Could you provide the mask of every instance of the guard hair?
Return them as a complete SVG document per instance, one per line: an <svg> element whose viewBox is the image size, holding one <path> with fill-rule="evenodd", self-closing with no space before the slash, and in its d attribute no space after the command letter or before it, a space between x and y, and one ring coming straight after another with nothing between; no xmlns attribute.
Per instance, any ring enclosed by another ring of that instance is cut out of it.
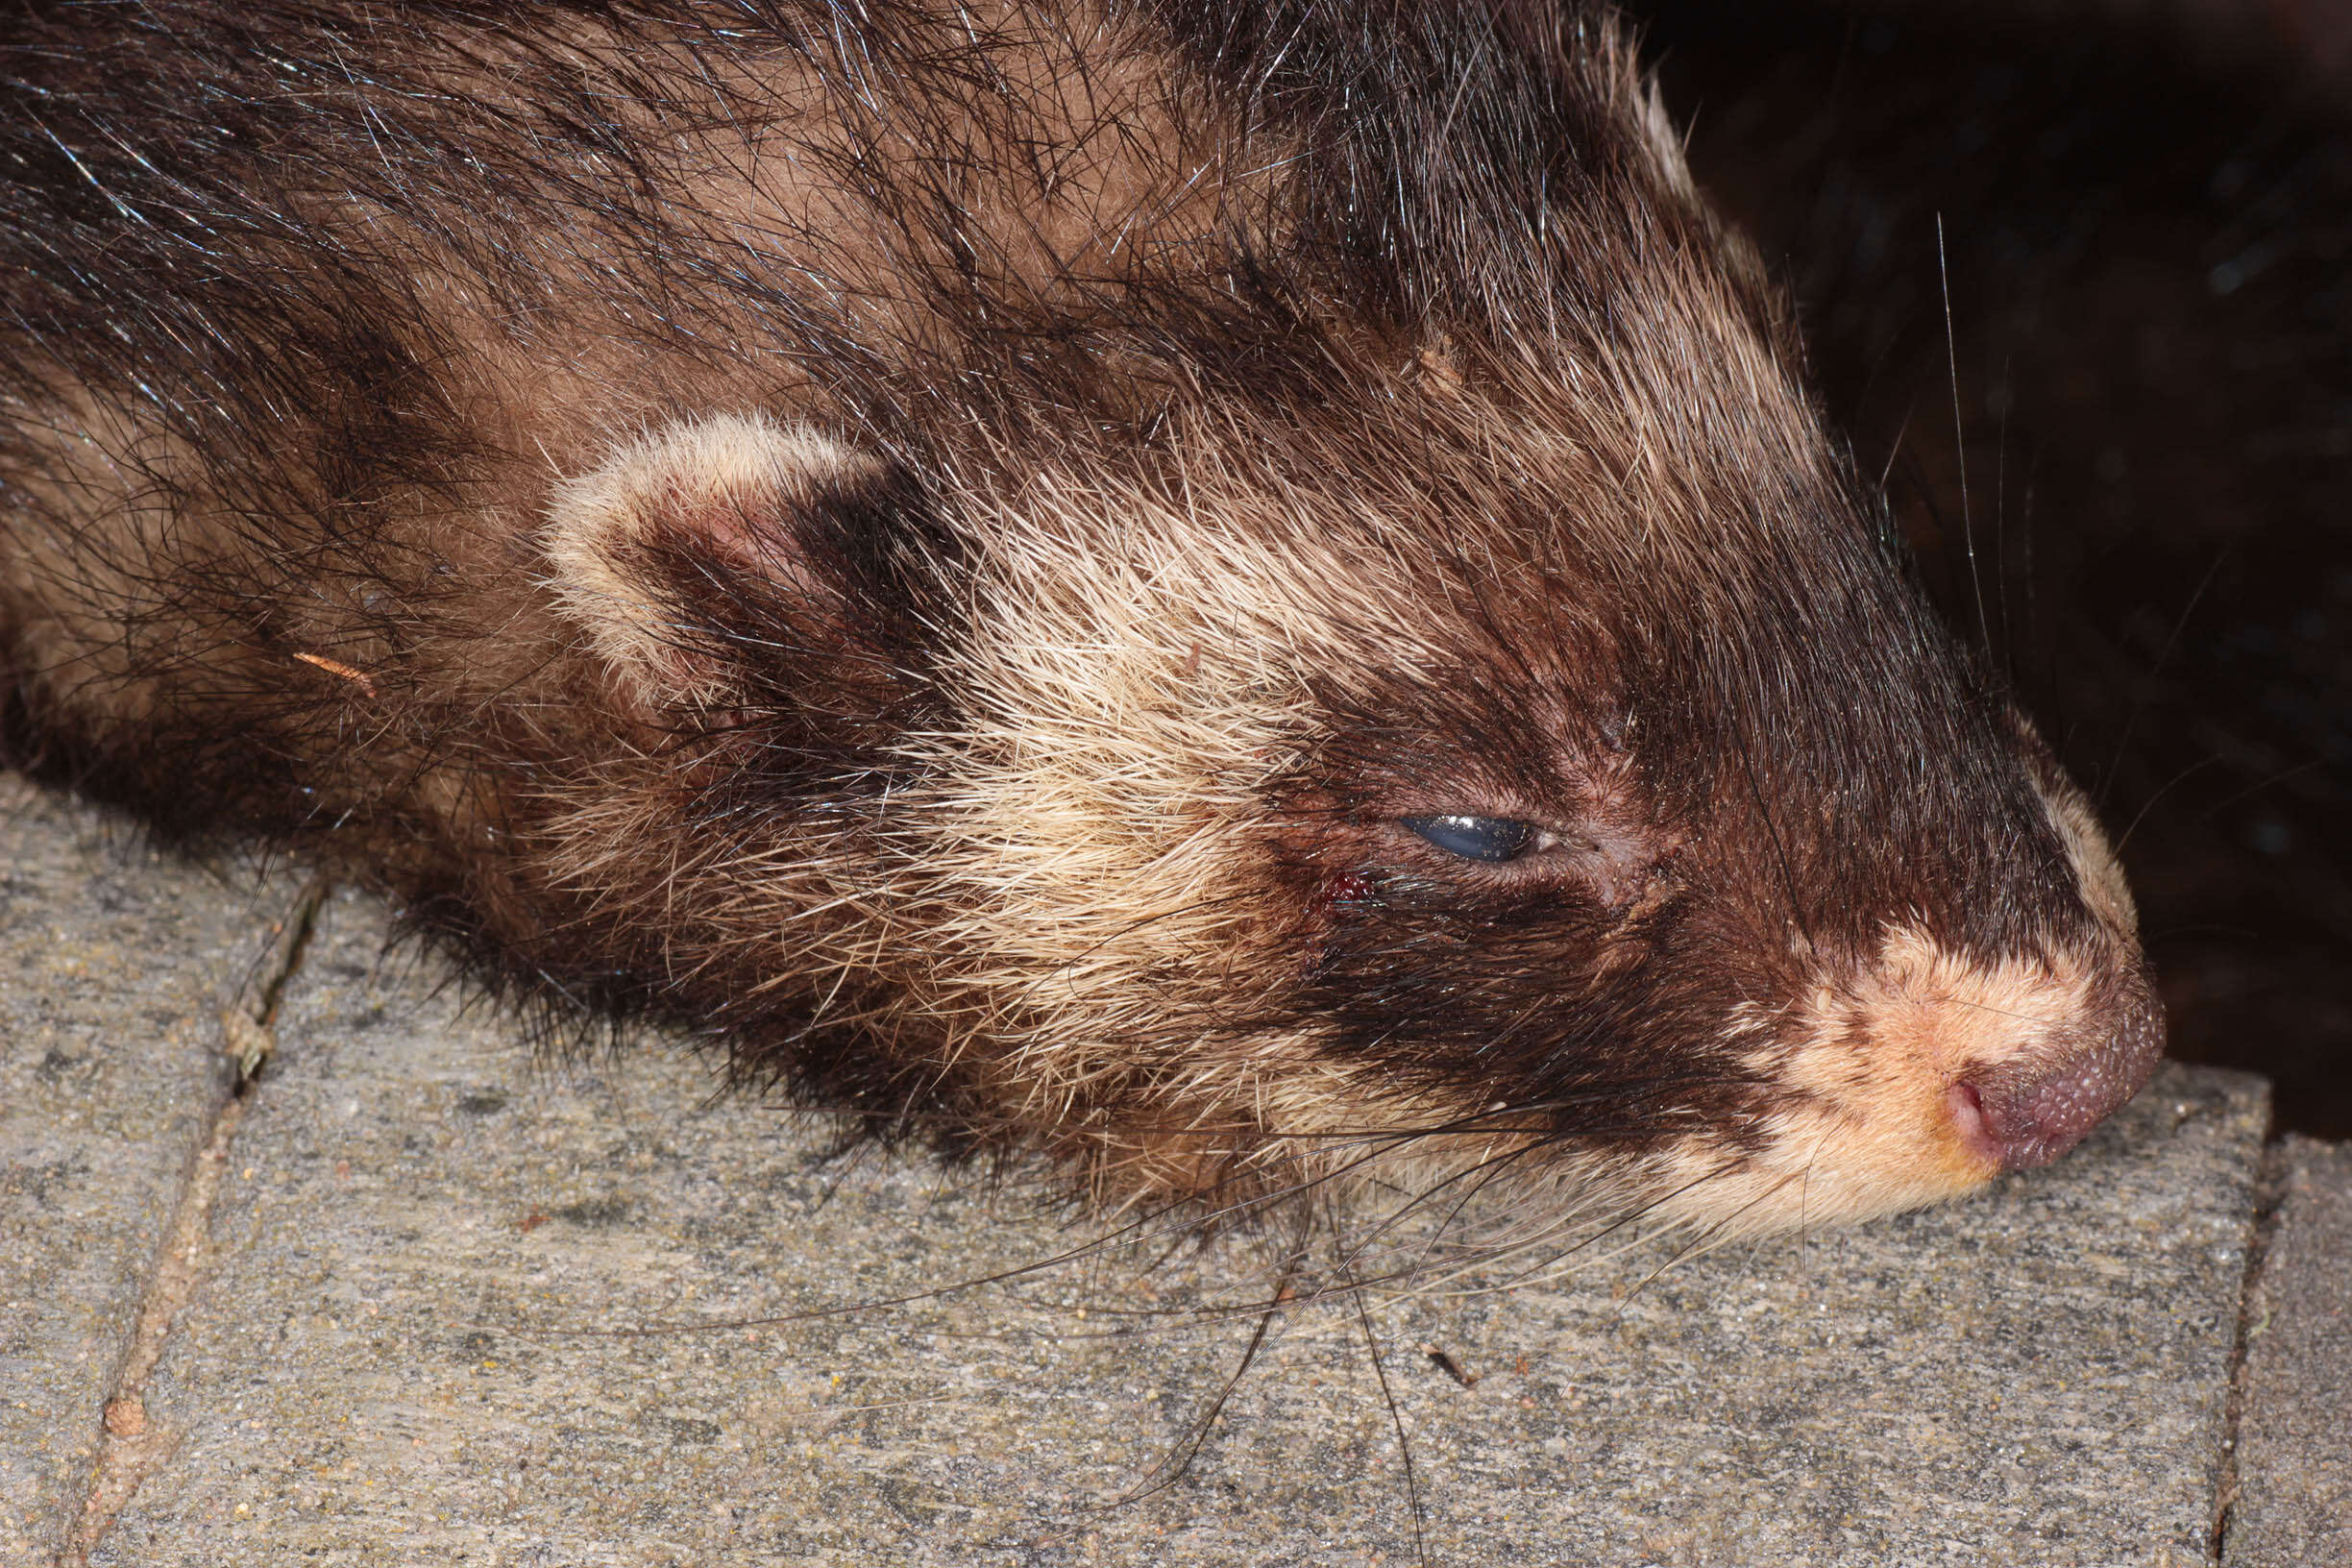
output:
<svg viewBox="0 0 2352 1568"><path fill-rule="evenodd" d="M779 1093L958 1152L1041 1154L1089 1199L1231 1217L1336 1184L1447 1204L1483 1188L1534 1216L1642 1211L1725 1236L1910 1206L2055 1156L2146 1078L2161 1038L2129 905L2095 821L1997 682L1935 623L1810 396L1785 300L1700 197L1623 24L1584 0L1062 0L950 8L917 0L162 1L125 9L20 2L0 40L0 630L11 754L189 838L263 839L383 890L490 977L600 1016L667 1019Z"/></svg>

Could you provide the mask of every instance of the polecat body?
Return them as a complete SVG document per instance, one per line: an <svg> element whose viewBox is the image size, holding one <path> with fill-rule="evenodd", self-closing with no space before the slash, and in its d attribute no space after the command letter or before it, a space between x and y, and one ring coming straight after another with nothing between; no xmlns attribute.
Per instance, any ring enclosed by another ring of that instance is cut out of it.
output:
<svg viewBox="0 0 2352 1568"><path fill-rule="evenodd" d="M2146 1078L2161 1040L2125 889L2088 809L2014 708L1926 614L1805 395L1778 297L1700 202L1619 31L1599 9L1194 3L941 9L918 4L201 4L22 7L9 19L0 221L0 596L16 753L181 832L270 837L376 882L500 973L596 1008L684 1019L753 1079L961 1147L1039 1147L1103 1195L1248 1203L1332 1177L1525 1185L1542 1202L1624 1205L1739 1230L1886 1212L2056 1157Z"/></svg>

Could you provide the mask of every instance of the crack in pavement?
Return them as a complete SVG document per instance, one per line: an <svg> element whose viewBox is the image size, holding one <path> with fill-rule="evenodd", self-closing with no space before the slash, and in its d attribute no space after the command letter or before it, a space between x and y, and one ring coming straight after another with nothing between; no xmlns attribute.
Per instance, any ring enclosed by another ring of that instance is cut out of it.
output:
<svg viewBox="0 0 2352 1568"><path fill-rule="evenodd" d="M275 1043L274 1026L285 988L302 965L331 883L319 876L306 885L284 916L270 928L270 943L221 1011L222 1047L237 1066L237 1086L221 1106L183 1187L142 1301L135 1335L103 1411L99 1446L79 1519L57 1560L58 1568L83 1568L144 1481L174 1452L179 1434L147 1415L144 1391L183 1311L216 1262L210 1237L211 1215L242 1116Z"/></svg>
<svg viewBox="0 0 2352 1568"><path fill-rule="evenodd" d="M2255 1319L2268 1257L2278 1228L2287 1179L2285 1145L2275 1135L2263 1148L2253 1189L2253 1212L2248 1220L2246 1253L2227 1373L2223 1423L2219 1436L2213 1516L2208 1541L2208 1563L2222 1564L2236 1504L2241 1492L2238 1443L2244 1413L2250 1342L2260 1327Z"/></svg>

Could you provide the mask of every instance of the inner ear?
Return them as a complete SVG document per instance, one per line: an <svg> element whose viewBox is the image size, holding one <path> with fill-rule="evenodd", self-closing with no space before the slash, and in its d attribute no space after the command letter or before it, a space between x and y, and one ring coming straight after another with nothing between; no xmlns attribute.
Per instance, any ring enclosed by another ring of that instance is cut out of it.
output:
<svg viewBox="0 0 2352 1568"><path fill-rule="evenodd" d="M551 502L541 538L556 600L626 690L648 708L670 709L725 705L742 683L731 649L748 635L773 637L786 626L752 630L768 619L803 624L835 619L834 591L812 567L807 548L814 523L886 481L886 464L819 430L757 415L726 414L677 423L618 447L595 469L562 482Z"/></svg>

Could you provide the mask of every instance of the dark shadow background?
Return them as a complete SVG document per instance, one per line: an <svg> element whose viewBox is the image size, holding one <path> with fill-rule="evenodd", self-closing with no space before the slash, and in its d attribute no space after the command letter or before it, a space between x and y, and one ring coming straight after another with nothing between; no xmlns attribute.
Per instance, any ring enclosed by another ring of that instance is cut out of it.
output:
<svg viewBox="0 0 2352 1568"><path fill-rule="evenodd" d="M2280 1128L2352 1139L2352 76L2279 41L1946 5L1874 11L1722 0L1636 0L1701 182L1747 227L1798 296L1820 388L1865 473L1881 472L1930 588L1954 625L1990 650L2121 837L2181 1059L2256 1069L2275 1079ZM1942 217L1954 352L1947 350L1938 217Z"/></svg>

